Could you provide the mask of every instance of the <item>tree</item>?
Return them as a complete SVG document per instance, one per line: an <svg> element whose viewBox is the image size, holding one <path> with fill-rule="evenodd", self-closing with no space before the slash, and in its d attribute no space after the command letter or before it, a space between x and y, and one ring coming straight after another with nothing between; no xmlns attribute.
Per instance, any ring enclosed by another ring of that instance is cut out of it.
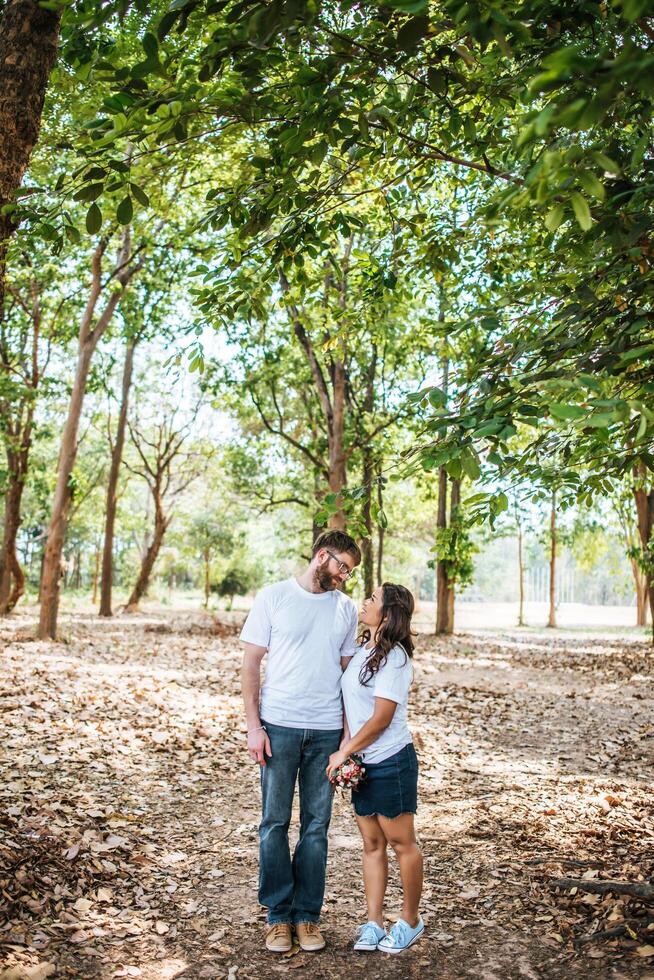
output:
<svg viewBox="0 0 654 980"><path fill-rule="evenodd" d="M39 267L38 272L29 256L25 254L21 274L11 277L8 286L10 300L0 320L0 430L3 439L7 466L2 547L0 554L0 615L6 614L14 608L24 592L25 577L17 555L17 537L22 520L21 506L34 434L37 400L49 361L53 336L56 330L61 303L53 310L46 292L45 282L52 273L52 267L43 255L38 255Z"/></svg>
<svg viewBox="0 0 654 980"><path fill-rule="evenodd" d="M202 457L196 448L186 449L185 445L189 437L191 421L179 424L175 410L171 410L164 419L153 426L151 434L147 435L134 423L128 423L133 446L140 462L127 465L132 472L142 477L148 486L154 509L154 525L151 537L146 545L137 579L126 604L126 611L134 612L147 592L156 559L173 516L170 502L177 497L198 477L202 464Z"/></svg>
<svg viewBox="0 0 654 980"><path fill-rule="evenodd" d="M234 536L232 527L226 527L220 523L220 519L225 517L217 514L208 515L204 514L196 517L192 520L190 527L190 538L201 557L203 569L204 607L207 610L212 589L212 577L211 573L212 563L217 554L226 554L234 547Z"/></svg>
<svg viewBox="0 0 654 980"><path fill-rule="evenodd" d="M78 447L77 437L91 361L99 341L108 328L125 288L140 266L133 258L130 226L126 225L122 233L116 264L104 282L102 262L109 241L103 238L96 246L92 258L92 277L86 307L79 327L77 366L67 416L63 431L57 469L57 481L48 531L41 585L41 604L38 634L41 639L54 639L56 634L61 572L61 561L71 497L70 482ZM98 314L96 309L103 294L106 298L102 311Z"/></svg>
<svg viewBox="0 0 654 980"><path fill-rule="evenodd" d="M153 334L163 337L169 337L171 332L166 326L165 318L175 298L173 281L178 270L169 275L165 274L166 258L165 254L151 261L151 269L147 280L141 283L137 282L132 296L127 296L122 304L123 319L126 323L125 347L119 408L114 438L108 425L111 461L106 491L105 522L102 555L101 597L99 615L108 617L112 615L113 561L114 534L117 506L118 483L126 435L130 393L133 376L135 351L139 344Z"/></svg>
<svg viewBox="0 0 654 980"><path fill-rule="evenodd" d="M636 505L638 527L641 549L637 559L645 578L652 622L653 638L654 643L654 489L651 470L642 463L637 469L634 475L633 493Z"/></svg>
<svg viewBox="0 0 654 980"><path fill-rule="evenodd" d="M622 485L612 499L613 507L617 516L625 551L629 559L633 577L636 597L636 626L647 626L648 612L648 579L643 560L643 554L636 513L634 506L634 492L632 488Z"/></svg>
<svg viewBox="0 0 654 980"><path fill-rule="evenodd" d="M46 90L50 73L55 62L62 10L45 8L33 0L7 0L0 11L0 131L4 135L0 144L0 319L4 318L6 263L8 242L16 227L15 199L26 171L33 148L38 138Z"/></svg>

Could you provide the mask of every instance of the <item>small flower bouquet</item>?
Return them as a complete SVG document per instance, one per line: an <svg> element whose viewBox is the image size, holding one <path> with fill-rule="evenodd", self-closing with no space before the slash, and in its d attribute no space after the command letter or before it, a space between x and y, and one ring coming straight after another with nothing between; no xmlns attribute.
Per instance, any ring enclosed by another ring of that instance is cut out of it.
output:
<svg viewBox="0 0 654 980"><path fill-rule="evenodd" d="M329 777L330 782L337 787L345 790L349 789L356 790L361 783L365 778L365 768L360 757L352 753Z"/></svg>

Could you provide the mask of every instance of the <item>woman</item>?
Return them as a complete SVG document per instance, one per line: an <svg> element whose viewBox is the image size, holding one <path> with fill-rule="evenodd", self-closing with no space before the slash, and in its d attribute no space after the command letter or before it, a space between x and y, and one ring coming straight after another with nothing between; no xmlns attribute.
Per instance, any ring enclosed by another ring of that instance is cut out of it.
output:
<svg viewBox="0 0 654 980"><path fill-rule="evenodd" d="M407 722L408 693L412 678L413 643L411 633L411 618L414 608L413 595L401 585L384 583L362 604L360 618L364 628L358 646L343 675L342 686L346 724L346 738L340 750L330 756L327 774L332 774L353 752L363 757L367 777L352 793L357 823L363 839L363 873L368 913L368 922L359 928L354 950L398 953L412 945L425 929L418 910L422 887L423 861L414 834L414 816L417 805L418 762ZM399 863L403 893L402 915L387 934L383 926L383 905L388 875L387 844L393 848Z"/></svg>

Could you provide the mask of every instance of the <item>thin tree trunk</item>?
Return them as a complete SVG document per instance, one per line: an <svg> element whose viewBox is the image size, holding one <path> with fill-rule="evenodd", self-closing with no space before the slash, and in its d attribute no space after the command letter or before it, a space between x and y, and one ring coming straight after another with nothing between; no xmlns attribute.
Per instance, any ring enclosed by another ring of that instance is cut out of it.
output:
<svg viewBox="0 0 654 980"><path fill-rule="evenodd" d="M451 635L454 631L455 595L455 583L448 578L447 611L446 635ZM456 517L460 503L460 497L461 479L452 479L450 505L450 525Z"/></svg>
<svg viewBox="0 0 654 980"><path fill-rule="evenodd" d="M362 518L366 533L361 542L363 577L365 596L371 596L375 586L374 579L374 562L372 537L373 533L372 506L373 480L374 476L373 461L370 446L365 446L363 453L363 460L362 479L365 490L365 495L363 499Z"/></svg>
<svg viewBox="0 0 654 980"><path fill-rule="evenodd" d="M435 633L439 635L447 632L448 610L448 580L446 563L438 558L436 569L436 612ZM439 471L439 481L437 507L437 516L436 525L438 531L447 528L447 502L448 480L445 468L441 467Z"/></svg>
<svg viewBox="0 0 654 980"><path fill-rule="evenodd" d="M550 553L549 576L549 613L547 627L552 628L556 628L557 624L556 619L556 569L557 547L556 524L556 494L553 492L551 502L550 527Z"/></svg>
<svg viewBox="0 0 654 980"><path fill-rule="evenodd" d="M63 432L58 464L58 474L45 552L41 585L41 608L38 634L40 639L55 639L58 613L62 558L67 522L71 499L70 481L77 453L77 439L84 396L93 350L91 344L85 344L79 352L76 374L67 417Z"/></svg>
<svg viewBox="0 0 654 980"><path fill-rule="evenodd" d="M126 433L129 396L132 381L135 346L137 342L136 338L132 338L127 342L122 380L121 402L115 440L111 455L111 462L107 488L105 525L102 566L101 598L99 616L112 617L113 555L114 531L117 506L117 489Z"/></svg>
<svg viewBox="0 0 654 980"><path fill-rule="evenodd" d="M344 443L345 414L346 374L344 366L339 360L334 367L333 401L333 410L332 421L329 432L329 484L330 492L336 493L339 504L337 511L330 518L328 527L345 531L346 522L341 494L347 483L345 450Z"/></svg>
<svg viewBox="0 0 654 980"><path fill-rule="evenodd" d="M90 364L97 345L110 323L123 291L136 269L128 266L131 250L131 230L126 226L118 258L118 272L115 277L121 288L112 292L101 315L92 327L96 306L102 291L102 259L107 243L101 242L94 252L92 264L92 284L80 328L77 367L59 454L57 479L47 539L41 584L41 606L38 634L39 639L55 639L58 613L62 557L71 497L70 482L77 454L77 438Z"/></svg>
<svg viewBox="0 0 654 980"><path fill-rule="evenodd" d="M380 524L378 528L377 559L377 584L383 584L383 563L385 536L385 528ZM377 499L379 510L383 510L383 491L381 479L378 479L377 488ZM377 474L378 478L381 476L381 467L379 466Z"/></svg>
<svg viewBox="0 0 654 980"><path fill-rule="evenodd" d="M154 565L158 556L168 525L168 520L165 518L160 500L155 497L155 525L153 539L144 556L138 577L126 606L126 612L137 612L141 599L147 594Z"/></svg>
<svg viewBox="0 0 654 980"><path fill-rule="evenodd" d="M92 589L92 604L95 605L97 600L99 577L101 551L99 546L97 543L95 549Z"/></svg>
<svg viewBox="0 0 654 980"><path fill-rule="evenodd" d="M636 485L633 490L637 513L638 527L642 550L645 555L650 555L650 545L654 523L654 486L648 491L645 486L645 478L650 475L642 464L635 474L639 478L640 486ZM646 574L646 580L647 598L649 603L653 634L652 639L654 644L654 577L650 574Z"/></svg>
<svg viewBox="0 0 654 980"><path fill-rule="evenodd" d="M9 485L6 491L3 542L0 560L0 615L5 615L13 609L24 592L25 577L17 556L16 548L17 536L21 521L21 501L24 485L22 475L10 466L9 471ZM7 454L12 456L16 454Z"/></svg>
<svg viewBox="0 0 654 980"><path fill-rule="evenodd" d="M210 558L208 549L206 549L203 554L204 566L204 608L208 609L210 593Z"/></svg>
<svg viewBox="0 0 654 980"><path fill-rule="evenodd" d="M640 627L646 627L648 619L648 591L647 580L637 562L632 559L631 564L635 582L637 611L637 621L636 625Z"/></svg>
<svg viewBox="0 0 654 980"><path fill-rule="evenodd" d="M12 214L2 214L3 207L13 203L15 194L20 186L39 133L45 95L50 73L56 60L61 10L49 10L33 0L7 0L0 15L0 132L2 136L0 143L0 318L4 317L6 261L8 242L16 227Z"/></svg>
<svg viewBox="0 0 654 980"><path fill-rule="evenodd" d="M518 522L518 560L519 582L519 603L518 626L522 627L525 626L524 615L524 569L523 546L523 537L522 524Z"/></svg>

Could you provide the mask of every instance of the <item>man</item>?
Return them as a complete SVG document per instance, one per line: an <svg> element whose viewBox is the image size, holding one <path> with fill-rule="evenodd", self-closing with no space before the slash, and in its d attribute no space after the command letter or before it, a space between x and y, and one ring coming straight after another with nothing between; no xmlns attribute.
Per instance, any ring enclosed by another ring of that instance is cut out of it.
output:
<svg viewBox="0 0 654 980"><path fill-rule="evenodd" d="M334 793L325 773L330 755L337 750L342 740L343 718L340 683L342 669L354 652L357 622L356 605L340 590L362 558L354 539L342 531L331 530L320 535L313 545L311 562L300 575L264 588L257 596L240 635L244 646L242 687L247 723L248 754L261 765L262 818L259 830L260 846L259 902L268 908L267 950L282 953L292 949L292 926L302 949L315 952L326 945L318 926L324 894L328 830ZM296 779L299 783L300 809L300 836L291 861L288 837ZM260 691L260 664L267 653L265 681Z"/></svg>

